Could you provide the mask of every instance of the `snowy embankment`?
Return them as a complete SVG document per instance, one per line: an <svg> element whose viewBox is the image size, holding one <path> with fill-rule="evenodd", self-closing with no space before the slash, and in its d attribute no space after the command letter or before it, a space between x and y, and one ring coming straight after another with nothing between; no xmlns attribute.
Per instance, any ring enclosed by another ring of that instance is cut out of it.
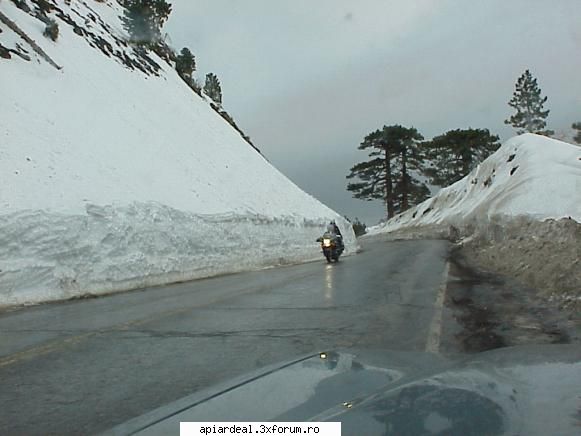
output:
<svg viewBox="0 0 581 436"><path fill-rule="evenodd" d="M45 24L33 16L35 4L28 0L29 14L8 1L0 2L0 11L31 39L62 69L50 64L10 27L0 22L0 46L11 50L10 59L0 58L0 115L2 122L0 152L0 306L25 304L129 289L318 258L321 251L315 242L329 219L335 219L345 235L348 252L354 252L356 244L352 229L340 216L297 187L271 165L178 77L171 65L156 55L139 53L124 42L126 38L119 18L123 11L116 2L85 2L72 0L69 4L59 1L48 15L60 25L60 36L55 43L42 35Z"/></svg>
<svg viewBox="0 0 581 436"><path fill-rule="evenodd" d="M518 280L530 287L542 291L543 295L574 311L581 307L581 147L533 134L526 134L511 139L462 180L442 190L432 198L381 225L371 229L369 233L408 238L445 237L458 241L463 253L474 265Z"/></svg>
<svg viewBox="0 0 581 436"><path fill-rule="evenodd" d="M370 229L371 234L383 233L414 228L452 226L461 229L472 227L486 226L491 220L510 220L519 216L524 216L537 221L548 219L571 218L581 223L581 148L576 146L542 136L531 134L525 134L513 138L504 143L496 152L484 161L467 176L454 184L441 190L433 197L381 225Z"/></svg>

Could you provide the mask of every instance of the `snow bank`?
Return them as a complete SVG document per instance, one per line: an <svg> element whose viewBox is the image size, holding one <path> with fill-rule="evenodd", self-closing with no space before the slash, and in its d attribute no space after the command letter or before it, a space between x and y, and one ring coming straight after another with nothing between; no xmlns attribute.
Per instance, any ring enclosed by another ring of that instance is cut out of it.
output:
<svg viewBox="0 0 581 436"><path fill-rule="evenodd" d="M1 293L3 304L10 305L68 298L88 294L97 294L194 279L218 274L297 262L321 257L314 240L320 235L324 221L256 215L226 214L200 215L182 211L155 203L136 203L121 207L88 205L85 214L61 214L44 211L26 211L0 215L0 256L2 260Z"/></svg>
<svg viewBox="0 0 581 436"><path fill-rule="evenodd" d="M72 2L55 2L59 9L49 14L60 25L60 36L56 43L43 36L44 23L7 2L0 3L0 12L10 18L63 69L58 70L37 55L14 31L1 24L0 44L32 58L30 62L19 56L0 60L0 117L2 124L0 136L0 305L40 302L91 293L110 292L320 257L315 240L330 219L335 219L345 234L348 251L355 251L355 236L345 220L292 183L243 140L205 101L190 90L167 63L156 55L142 56L125 43L117 2Z"/></svg>
<svg viewBox="0 0 581 436"><path fill-rule="evenodd" d="M542 136L531 134L525 134L510 139L467 176L454 184L441 190L433 197L381 225L369 229L370 234L384 233L415 228L450 226L460 227L486 225L492 218L509 220L522 215L535 220L555 219L569 217L581 223L581 148L576 146Z"/></svg>

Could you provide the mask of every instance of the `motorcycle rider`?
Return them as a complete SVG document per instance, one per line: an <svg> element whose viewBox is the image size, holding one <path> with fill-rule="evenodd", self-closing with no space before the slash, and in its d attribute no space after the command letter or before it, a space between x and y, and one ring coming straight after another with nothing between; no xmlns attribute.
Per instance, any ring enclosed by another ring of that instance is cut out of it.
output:
<svg viewBox="0 0 581 436"><path fill-rule="evenodd" d="M331 238L336 239L338 238L342 240L342 235L339 229L334 220L331 220L327 226L325 234L329 235ZM324 237L319 237L316 242L320 242L323 238Z"/></svg>
<svg viewBox="0 0 581 436"><path fill-rule="evenodd" d="M332 226L335 234L342 238L342 236L341 232L339 228L336 224L335 220L332 220L329 225Z"/></svg>
<svg viewBox="0 0 581 436"><path fill-rule="evenodd" d="M339 228L334 220L331 220L327 227L327 232L331 234L337 242L337 244L342 251L344 248L343 240L341 232Z"/></svg>
<svg viewBox="0 0 581 436"><path fill-rule="evenodd" d="M328 262L338 261L339 257L344 250L344 244L342 239L342 235L339 229L334 220L331 220L328 225L325 232L322 237L317 238L317 242L321 242L321 247L326 258ZM334 243L329 244L327 240L330 240Z"/></svg>

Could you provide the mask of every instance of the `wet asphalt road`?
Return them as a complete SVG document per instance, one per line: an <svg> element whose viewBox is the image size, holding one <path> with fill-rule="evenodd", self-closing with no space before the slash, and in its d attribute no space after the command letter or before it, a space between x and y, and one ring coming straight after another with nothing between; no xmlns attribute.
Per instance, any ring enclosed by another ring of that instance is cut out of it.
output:
<svg viewBox="0 0 581 436"><path fill-rule="evenodd" d="M401 241L397 242L366 242L360 254L344 258L339 264L327 265L324 261L257 272L246 273L134 292L104 298L47 305L0 314L0 435L38 434L94 434L196 391L263 366L317 351L349 347L404 350L425 350L435 314L435 303L445 268L448 245L446 241Z"/></svg>

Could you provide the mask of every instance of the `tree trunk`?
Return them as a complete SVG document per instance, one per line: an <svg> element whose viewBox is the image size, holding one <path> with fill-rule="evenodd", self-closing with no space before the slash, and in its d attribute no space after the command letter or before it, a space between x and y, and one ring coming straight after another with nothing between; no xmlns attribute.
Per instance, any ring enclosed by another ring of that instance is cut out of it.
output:
<svg viewBox="0 0 581 436"><path fill-rule="evenodd" d="M462 169L463 173L462 176L464 177L469 174L471 165L472 165L472 157L469 150L465 149L462 153L461 155L462 161Z"/></svg>
<svg viewBox="0 0 581 436"><path fill-rule="evenodd" d="M404 145L402 149L402 175L401 173L402 179L402 202L401 211L403 212L409 208L409 204L408 197L409 193L407 173L407 147Z"/></svg>
<svg viewBox="0 0 581 436"><path fill-rule="evenodd" d="M391 164L390 159L391 157L387 145L385 145L385 201L387 209L387 217L388 219L392 218L395 214L393 196L393 183L391 171Z"/></svg>

